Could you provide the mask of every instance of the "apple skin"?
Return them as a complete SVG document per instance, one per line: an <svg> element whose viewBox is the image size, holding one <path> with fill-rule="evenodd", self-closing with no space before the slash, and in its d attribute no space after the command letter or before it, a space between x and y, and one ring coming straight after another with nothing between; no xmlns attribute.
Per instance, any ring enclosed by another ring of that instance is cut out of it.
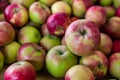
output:
<svg viewBox="0 0 120 80"><path fill-rule="evenodd" d="M65 13L55 13L50 16L49 17L47 20L47 26L48 30L50 33L50 34L60 37L64 36L66 30L68 26L71 22L71 19L69 15Z"/></svg>
<svg viewBox="0 0 120 80"><path fill-rule="evenodd" d="M29 8L32 3L36 1L37 0L10 0L8 1L12 4L17 3L21 4L27 8Z"/></svg>
<svg viewBox="0 0 120 80"><path fill-rule="evenodd" d="M30 20L36 24L40 25L44 23L45 23L46 20L51 13L49 7L44 4L40 2L36 1L37 2L32 3L30 7L29 8L29 14Z"/></svg>
<svg viewBox="0 0 120 80"><path fill-rule="evenodd" d="M46 53L44 49L40 46L36 44L32 43L25 43L22 45L21 46L18 51L17 57L17 61L24 61L22 60L30 62L32 65L33 63L34 68L35 66L36 71L38 71L42 69L43 68L46 55Z"/></svg>
<svg viewBox="0 0 120 80"><path fill-rule="evenodd" d="M116 11L116 16L120 17L120 9L119 7Z"/></svg>
<svg viewBox="0 0 120 80"><path fill-rule="evenodd" d="M95 23L91 21L83 19L79 20L77 20L71 23L68 27L65 34L65 40L66 44L71 51L75 54L79 56L87 56L93 53L93 51L95 51L98 47L100 43L100 33L99 29Z"/></svg>
<svg viewBox="0 0 120 80"><path fill-rule="evenodd" d="M114 16L112 17L109 19L108 19L107 23L103 26L102 31L103 32L107 34L113 39L120 39L120 32L119 34L120 30L120 24L119 26L120 21L120 17Z"/></svg>
<svg viewBox="0 0 120 80"><path fill-rule="evenodd" d="M36 27L32 26L25 26L21 28L18 32L18 41L22 44L29 42L30 42L38 44L39 43L41 39L41 35L39 31Z"/></svg>
<svg viewBox="0 0 120 80"><path fill-rule="evenodd" d="M77 56L72 53L65 45L58 45L60 46L56 46L50 49L47 54L46 57L46 67L49 73L53 76L57 78L61 78L64 77L65 74L68 69L74 65L78 64L77 63Z"/></svg>
<svg viewBox="0 0 120 80"><path fill-rule="evenodd" d="M115 9L116 7L116 9L120 7L120 0L113 0L113 5Z"/></svg>
<svg viewBox="0 0 120 80"><path fill-rule="evenodd" d="M50 7L53 3L57 1L58 0L39 0L40 2L45 4L46 5Z"/></svg>
<svg viewBox="0 0 120 80"><path fill-rule="evenodd" d="M103 27L101 26L105 24L107 18L105 9L101 6L95 5L96 6L92 6L86 11L85 18L85 19L90 20L94 22L98 25L99 28ZM99 17L99 18L98 19L98 17Z"/></svg>
<svg viewBox="0 0 120 80"><path fill-rule="evenodd" d="M5 71L4 76L4 80L35 80L36 78L36 73L35 69L32 64L28 63L30 62L23 61L19 61L19 62L14 63L7 67L7 69Z"/></svg>
<svg viewBox="0 0 120 80"><path fill-rule="evenodd" d="M102 6L110 6L112 4L113 0L99 0L99 4Z"/></svg>
<svg viewBox="0 0 120 80"><path fill-rule="evenodd" d="M79 18L83 18L85 13L87 9L85 4L83 0L73 0L72 5L73 15Z"/></svg>
<svg viewBox="0 0 120 80"><path fill-rule="evenodd" d="M89 67L93 72L96 78L105 77L107 73L108 67L108 60L106 56L105 54L104 56L104 53L100 51L95 51L92 55L84 57L81 57L80 61L79 59L79 64L81 64Z"/></svg>
<svg viewBox="0 0 120 80"><path fill-rule="evenodd" d="M120 52L116 52L118 53L112 53L112 55L110 55L109 60L109 71L110 75L114 77L115 78L120 79L120 72L119 74L120 70L120 67L119 69L120 65Z"/></svg>
<svg viewBox="0 0 120 80"><path fill-rule="evenodd" d="M0 50L0 71L1 71L4 65L4 60L5 62L4 57L4 56L2 52Z"/></svg>
<svg viewBox="0 0 120 80"><path fill-rule="evenodd" d="M120 40L114 40L113 43L112 53L115 53L120 52L120 47L119 49L120 45Z"/></svg>
<svg viewBox="0 0 120 80"><path fill-rule="evenodd" d="M44 49L48 51L50 49L55 46L57 46L61 44L60 38L57 37L53 35L49 34L44 36L43 36L41 40L40 39L40 44Z"/></svg>
<svg viewBox="0 0 120 80"><path fill-rule="evenodd" d="M23 5L19 4L15 3L17 4L11 4L6 7L4 11L4 16L6 21L7 21L13 25L15 25L13 26L18 28L21 27L27 23L28 21L28 11L27 10Z"/></svg>
<svg viewBox="0 0 120 80"><path fill-rule="evenodd" d="M2 48L2 51L4 55L5 60L5 64L11 64L17 61L17 52L21 45L19 45L21 44L15 41L12 41L12 42L6 45Z"/></svg>
<svg viewBox="0 0 120 80"><path fill-rule="evenodd" d="M101 37L100 44L98 48L98 50L103 52L106 56L110 55L111 52L113 47L113 42L111 38L106 34L105 33L101 33Z"/></svg>
<svg viewBox="0 0 120 80"><path fill-rule="evenodd" d="M52 14L57 13L65 13L69 15L71 15L72 11L71 7L70 6L67 2L63 1L56 1L56 2L52 4L51 9Z"/></svg>
<svg viewBox="0 0 120 80"><path fill-rule="evenodd" d="M40 33L41 31L42 36L49 35L50 34L47 27L47 24L45 23L46 24L42 24L40 28Z"/></svg>
<svg viewBox="0 0 120 80"><path fill-rule="evenodd" d="M8 0L0 0L0 14L2 11L3 13L5 9L9 4Z"/></svg>
<svg viewBox="0 0 120 80"><path fill-rule="evenodd" d="M12 41L14 40L15 35L15 31L12 25L5 21L1 21L0 24L0 46L2 46L6 45ZM3 37L4 37L4 38L3 39Z"/></svg>
<svg viewBox="0 0 120 80"><path fill-rule="evenodd" d="M0 13L0 21L5 21L4 14L5 13Z"/></svg>
<svg viewBox="0 0 120 80"><path fill-rule="evenodd" d="M73 66L67 71L65 75L65 79L63 80L95 80L95 77L93 73L90 68L86 67L88 66L80 65L75 65Z"/></svg>

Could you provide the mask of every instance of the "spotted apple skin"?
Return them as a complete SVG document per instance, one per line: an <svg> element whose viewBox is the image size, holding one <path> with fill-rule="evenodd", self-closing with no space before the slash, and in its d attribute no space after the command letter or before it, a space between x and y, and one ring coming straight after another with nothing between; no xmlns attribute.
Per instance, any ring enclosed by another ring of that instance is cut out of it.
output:
<svg viewBox="0 0 120 80"><path fill-rule="evenodd" d="M6 8L4 12L4 16L6 21L7 21L16 27L22 27L24 25L28 22L28 12L26 8L20 4L14 3L16 4L11 4L8 6Z"/></svg>
<svg viewBox="0 0 120 80"><path fill-rule="evenodd" d="M87 20L77 20L73 22L68 26L68 27L65 34L65 41L69 49L75 54L79 56L86 56L92 54L94 50L95 51L97 49L100 43L100 32L97 26L94 22Z"/></svg>

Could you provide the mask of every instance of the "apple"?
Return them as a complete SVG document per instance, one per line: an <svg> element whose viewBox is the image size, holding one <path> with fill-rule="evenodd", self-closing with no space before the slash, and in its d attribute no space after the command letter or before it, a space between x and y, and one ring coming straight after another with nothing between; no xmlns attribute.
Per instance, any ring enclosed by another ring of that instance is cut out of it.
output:
<svg viewBox="0 0 120 80"><path fill-rule="evenodd" d="M32 3L36 1L37 0L10 0L8 1L12 4L17 3L21 4L27 8L29 8Z"/></svg>
<svg viewBox="0 0 120 80"><path fill-rule="evenodd" d="M75 65L73 66L67 71L65 75L65 79L63 80L95 80L95 77L93 73L90 68L86 67L88 66L80 65Z"/></svg>
<svg viewBox="0 0 120 80"><path fill-rule="evenodd" d="M119 7L116 11L116 16L120 17L120 9Z"/></svg>
<svg viewBox="0 0 120 80"><path fill-rule="evenodd" d="M15 36L15 31L12 25L5 21L0 21L0 46L2 46L6 45L12 41L13 41L13 40Z"/></svg>
<svg viewBox="0 0 120 80"><path fill-rule="evenodd" d="M86 12L85 15L85 19L90 20L96 23L100 29L105 23L107 18L105 9L103 7L98 5L93 5L95 6L91 6Z"/></svg>
<svg viewBox="0 0 120 80"><path fill-rule="evenodd" d="M61 40L61 44L64 45L66 45L65 38L65 36L63 36Z"/></svg>
<svg viewBox="0 0 120 80"><path fill-rule="evenodd" d="M51 49L52 47L57 46L61 44L60 38L57 37L53 35L49 34L44 36L43 36L41 40L40 41L40 45L44 48L46 49L44 50L48 50L47 51Z"/></svg>
<svg viewBox="0 0 120 80"><path fill-rule="evenodd" d="M4 65L4 60L5 62L4 57L4 56L2 52L0 50L0 71L1 71Z"/></svg>
<svg viewBox="0 0 120 80"><path fill-rule="evenodd" d="M7 67L7 68L4 73L4 80L35 80L36 78L36 73L35 69L32 64L28 63L30 62L23 61L19 61L19 62L14 63Z"/></svg>
<svg viewBox="0 0 120 80"><path fill-rule="evenodd" d="M89 20L81 19L79 20L77 20L71 23L68 27L65 34L65 40L66 44L71 51L78 56L87 56L94 53L92 52L95 51L98 47L100 43L100 32L98 26L93 22Z"/></svg>
<svg viewBox="0 0 120 80"><path fill-rule="evenodd" d="M46 64L47 71L53 76L57 78L63 78L67 70L74 65L78 64L77 63L77 56L72 53L65 45L58 45L60 46L56 46L50 49L47 54L46 56L46 60L44 61L46 61L45 65Z"/></svg>
<svg viewBox="0 0 120 80"><path fill-rule="evenodd" d="M99 0L99 4L102 6L110 6L112 4L113 0Z"/></svg>
<svg viewBox="0 0 120 80"><path fill-rule="evenodd" d="M104 6L103 8L105 9L106 13L108 19L114 16L115 16L115 12L116 12L115 8L111 6Z"/></svg>
<svg viewBox="0 0 120 80"><path fill-rule="evenodd" d="M4 14L5 13L0 13L0 21L5 21Z"/></svg>
<svg viewBox="0 0 120 80"><path fill-rule="evenodd" d="M70 5L71 7L71 5L74 0L61 0L64 1Z"/></svg>
<svg viewBox="0 0 120 80"><path fill-rule="evenodd" d="M79 18L83 18L87 9L84 1L82 0L73 0L72 5L73 15Z"/></svg>
<svg viewBox="0 0 120 80"><path fill-rule="evenodd" d="M71 20L69 19L71 19L69 15L65 13L55 13L50 16L49 17L47 20L47 26L48 30L50 33L50 34L60 37L64 36L66 30L68 26L71 22Z"/></svg>
<svg viewBox="0 0 120 80"><path fill-rule="evenodd" d="M92 6L93 6L93 2L95 1L91 0L83 0L85 4L87 9Z"/></svg>
<svg viewBox="0 0 120 80"><path fill-rule="evenodd" d="M57 1L58 0L39 0L40 2L45 4L46 5L50 7L53 3Z"/></svg>
<svg viewBox="0 0 120 80"><path fill-rule="evenodd" d="M29 42L30 42L38 44L39 43L41 39L41 35L39 31L36 27L32 26L25 26L21 28L18 32L18 41L22 44Z"/></svg>
<svg viewBox="0 0 120 80"><path fill-rule="evenodd" d="M40 46L36 44L32 43L25 43L23 44L22 44L18 51L17 57L17 61L27 61L31 63L31 65L32 63L35 68L37 72L38 71L42 69L43 68L46 55L46 53L44 49Z"/></svg>
<svg viewBox="0 0 120 80"><path fill-rule="evenodd" d="M45 23L46 20L51 13L49 7L44 4L40 2L36 1L37 2L32 3L29 8L29 14L30 20L36 24L40 25L44 23Z"/></svg>
<svg viewBox="0 0 120 80"><path fill-rule="evenodd" d="M96 78L105 77L107 73L108 67L108 60L106 56L105 54L104 56L104 53L100 51L95 51L92 55L83 57L80 58L79 63L80 64L87 66L92 70Z"/></svg>
<svg viewBox="0 0 120 80"><path fill-rule="evenodd" d="M103 32L107 34L113 39L120 39L120 24L119 26L120 21L120 17L114 16L110 18L109 18L107 22L102 29Z"/></svg>
<svg viewBox="0 0 120 80"><path fill-rule="evenodd" d="M118 8L120 7L120 0L113 0L113 7L117 9Z"/></svg>
<svg viewBox="0 0 120 80"><path fill-rule="evenodd" d="M15 3L17 4L11 4L6 7L4 11L4 16L6 21L7 21L13 25L18 28L19 27L21 27L25 25L28 21L28 11L27 10L23 5L19 4Z"/></svg>
<svg viewBox="0 0 120 80"><path fill-rule="evenodd" d="M115 53L120 52L120 47L119 49L120 45L120 40L114 40L113 42L112 53Z"/></svg>
<svg viewBox="0 0 120 80"><path fill-rule="evenodd" d="M0 0L0 14L2 11L3 13L5 9L9 4L8 0Z"/></svg>
<svg viewBox="0 0 120 80"><path fill-rule="evenodd" d="M40 31L43 37L44 36L50 34L47 27L47 23L43 24L42 24L40 28Z"/></svg>
<svg viewBox="0 0 120 80"><path fill-rule="evenodd" d="M113 47L113 42L111 38L106 34L105 33L101 33L101 37L100 44L98 48L99 51L103 52L106 56L110 55L111 52Z"/></svg>
<svg viewBox="0 0 120 80"><path fill-rule="evenodd" d="M5 64L11 64L17 61L17 52L21 45L19 45L21 44L16 41L12 41L12 42L4 46L3 47L2 51L4 55L5 60Z"/></svg>
<svg viewBox="0 0 120 80"><path fill-rule="evenodd" d="M51 10L52 14L57 13L65 13L69 15L71 15L72 11L72 10L70 6L67 2L63 1L57 1L53 3L51 7Z"/></svg>
<svg viewBox="0 0 120 80"><path fill-rule="evenodd" d="M120 72L119 74L120 70L120 67L119 69L120 65L120 52L116 52L118 53L112 53L109 58L109 71L110 75L114 77L115 78L120 79Z"/></svg>

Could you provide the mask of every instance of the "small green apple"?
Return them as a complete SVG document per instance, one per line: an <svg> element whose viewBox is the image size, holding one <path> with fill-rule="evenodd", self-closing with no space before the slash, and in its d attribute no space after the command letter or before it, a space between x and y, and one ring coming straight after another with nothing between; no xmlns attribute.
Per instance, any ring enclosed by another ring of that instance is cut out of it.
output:
<svg viewBox="0 0 120 80"><path fill-rule="evenodd" d="M28 42L37 43L35 44L39 43L40 39L41 39L41 35L39 31L36 27L32 26L25 26L19 30L18 35L18 41L23 44L27 42Z"/></svg>
<svg viewBox="0 0 120 80"><path fill-rule="evenodd" d="M2 52L0 50L0 69L1 71L4 65L4 56Z"/></svg>
<svg viewBox="0 0 120 80"><path fill-rule="evenodd" d="M3 52L5 59L5 63L7 64L11 64L17 61L17 52L20 46L20 43L16 42L17 41L13 41L7 45L3 47Z"/></svg>
<svg viewBox="0 0 120 80"><path fill-rule="evenodd" d="M48 6L50 6L55 2L58 0L38 0Z"/></svg>
<svg viewBox="0 0 120 80"><path fill-rule="evenodd" d="M113 3L111 2L115 0L99 0L100 2L99 1L100 5L105 6L109 6Z"/></svg>

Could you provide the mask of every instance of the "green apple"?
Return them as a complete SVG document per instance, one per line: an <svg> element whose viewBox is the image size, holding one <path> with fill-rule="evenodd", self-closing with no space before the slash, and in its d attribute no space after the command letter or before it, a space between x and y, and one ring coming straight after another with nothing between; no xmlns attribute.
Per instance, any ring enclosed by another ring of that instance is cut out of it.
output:
<svg viewBox="0 0 120 80"><path fill-rule="evenodd" d="M51 13L49 7L42 3L37 1L37 2L32 3L30 7L29 8L29 14L30 20L36 24L42 25L41 24L45 23L46 20Z"/></svg>
<svg viewBox="0 0 120 80"><path fill-rule="evenodd" d="M60 38L57 37L53 35L49 34L44 36L43 37L40 42L40 43L47 51L53 47L61 44Z"/></svg>
<svg viewBox="0 0 120 80"><path fill-rule="evenodd" d="M0 69L1 71L4 65L4 56L2 52L0 50Z"/></svg>
<svg viewBox="0 0 120 80"><path fill-rule="evenodd" d="M3 52L5 59L5 63L7 64L11 64L17 61L17 52L20 46L21 46L20 43L16 42L17 41L13 41L7 45L3 47Z"/></svg>
<svg viewBox="0 0 120 80"><path fill-rule="evenodd" d="M50 7L53 3L57 1L58 0L38 0L41 2Z"/></svg>
<svg viewBox="0 0 120 80"><path fill-rule="evenodd" d="M116 9L120 7L120 0L113 0L113 5L115 9L116 7Z"/></svg>
<svg viewBox="0 0 120 80"><path fill-rule="evenodd" d="M23 5L28 8L29 8L29 7L32 3L36 1L37 0L10 0L8 1L12 4L13 3L19 3Z"/></svg>
<svg viewBox="0 0 120 80"><path fill-rule="evenodd" d="M0 13L0 21L4 21L5 20L4 15L4 13Z"/></svg>
<svg viewBox="0 0 120 80"><path fill-rule="evenodd" d="M74 0L62 0L64 1L71 5Z"/></svg>
<svg viewBox="0 0 120 80"><path fill-rule="evenodd" d="M40 42L41 36L40 32L39 31L36 27L32 26L25 26L19 30L18 35L18 41L23 44L27 42L29 42L36 43L36 44Z"/></svg>
<svg viewBox="0 0 120 80"><path fill-rule="evenodd" d="M47 54L46 57L46 67L49 73L53 76L59 78L64 77L65 74L68 69L74 65L78 64L77 63L77 56L72 53L65 45L58 45L60 46L56 46L50 49Z"/></svg>
<svg viewBox="0 0 120 80"><path fill-rule="evenodd" d="M115 0L99 0L100 5L105 6L109 6L113 3L111 2Z"/></svg>

